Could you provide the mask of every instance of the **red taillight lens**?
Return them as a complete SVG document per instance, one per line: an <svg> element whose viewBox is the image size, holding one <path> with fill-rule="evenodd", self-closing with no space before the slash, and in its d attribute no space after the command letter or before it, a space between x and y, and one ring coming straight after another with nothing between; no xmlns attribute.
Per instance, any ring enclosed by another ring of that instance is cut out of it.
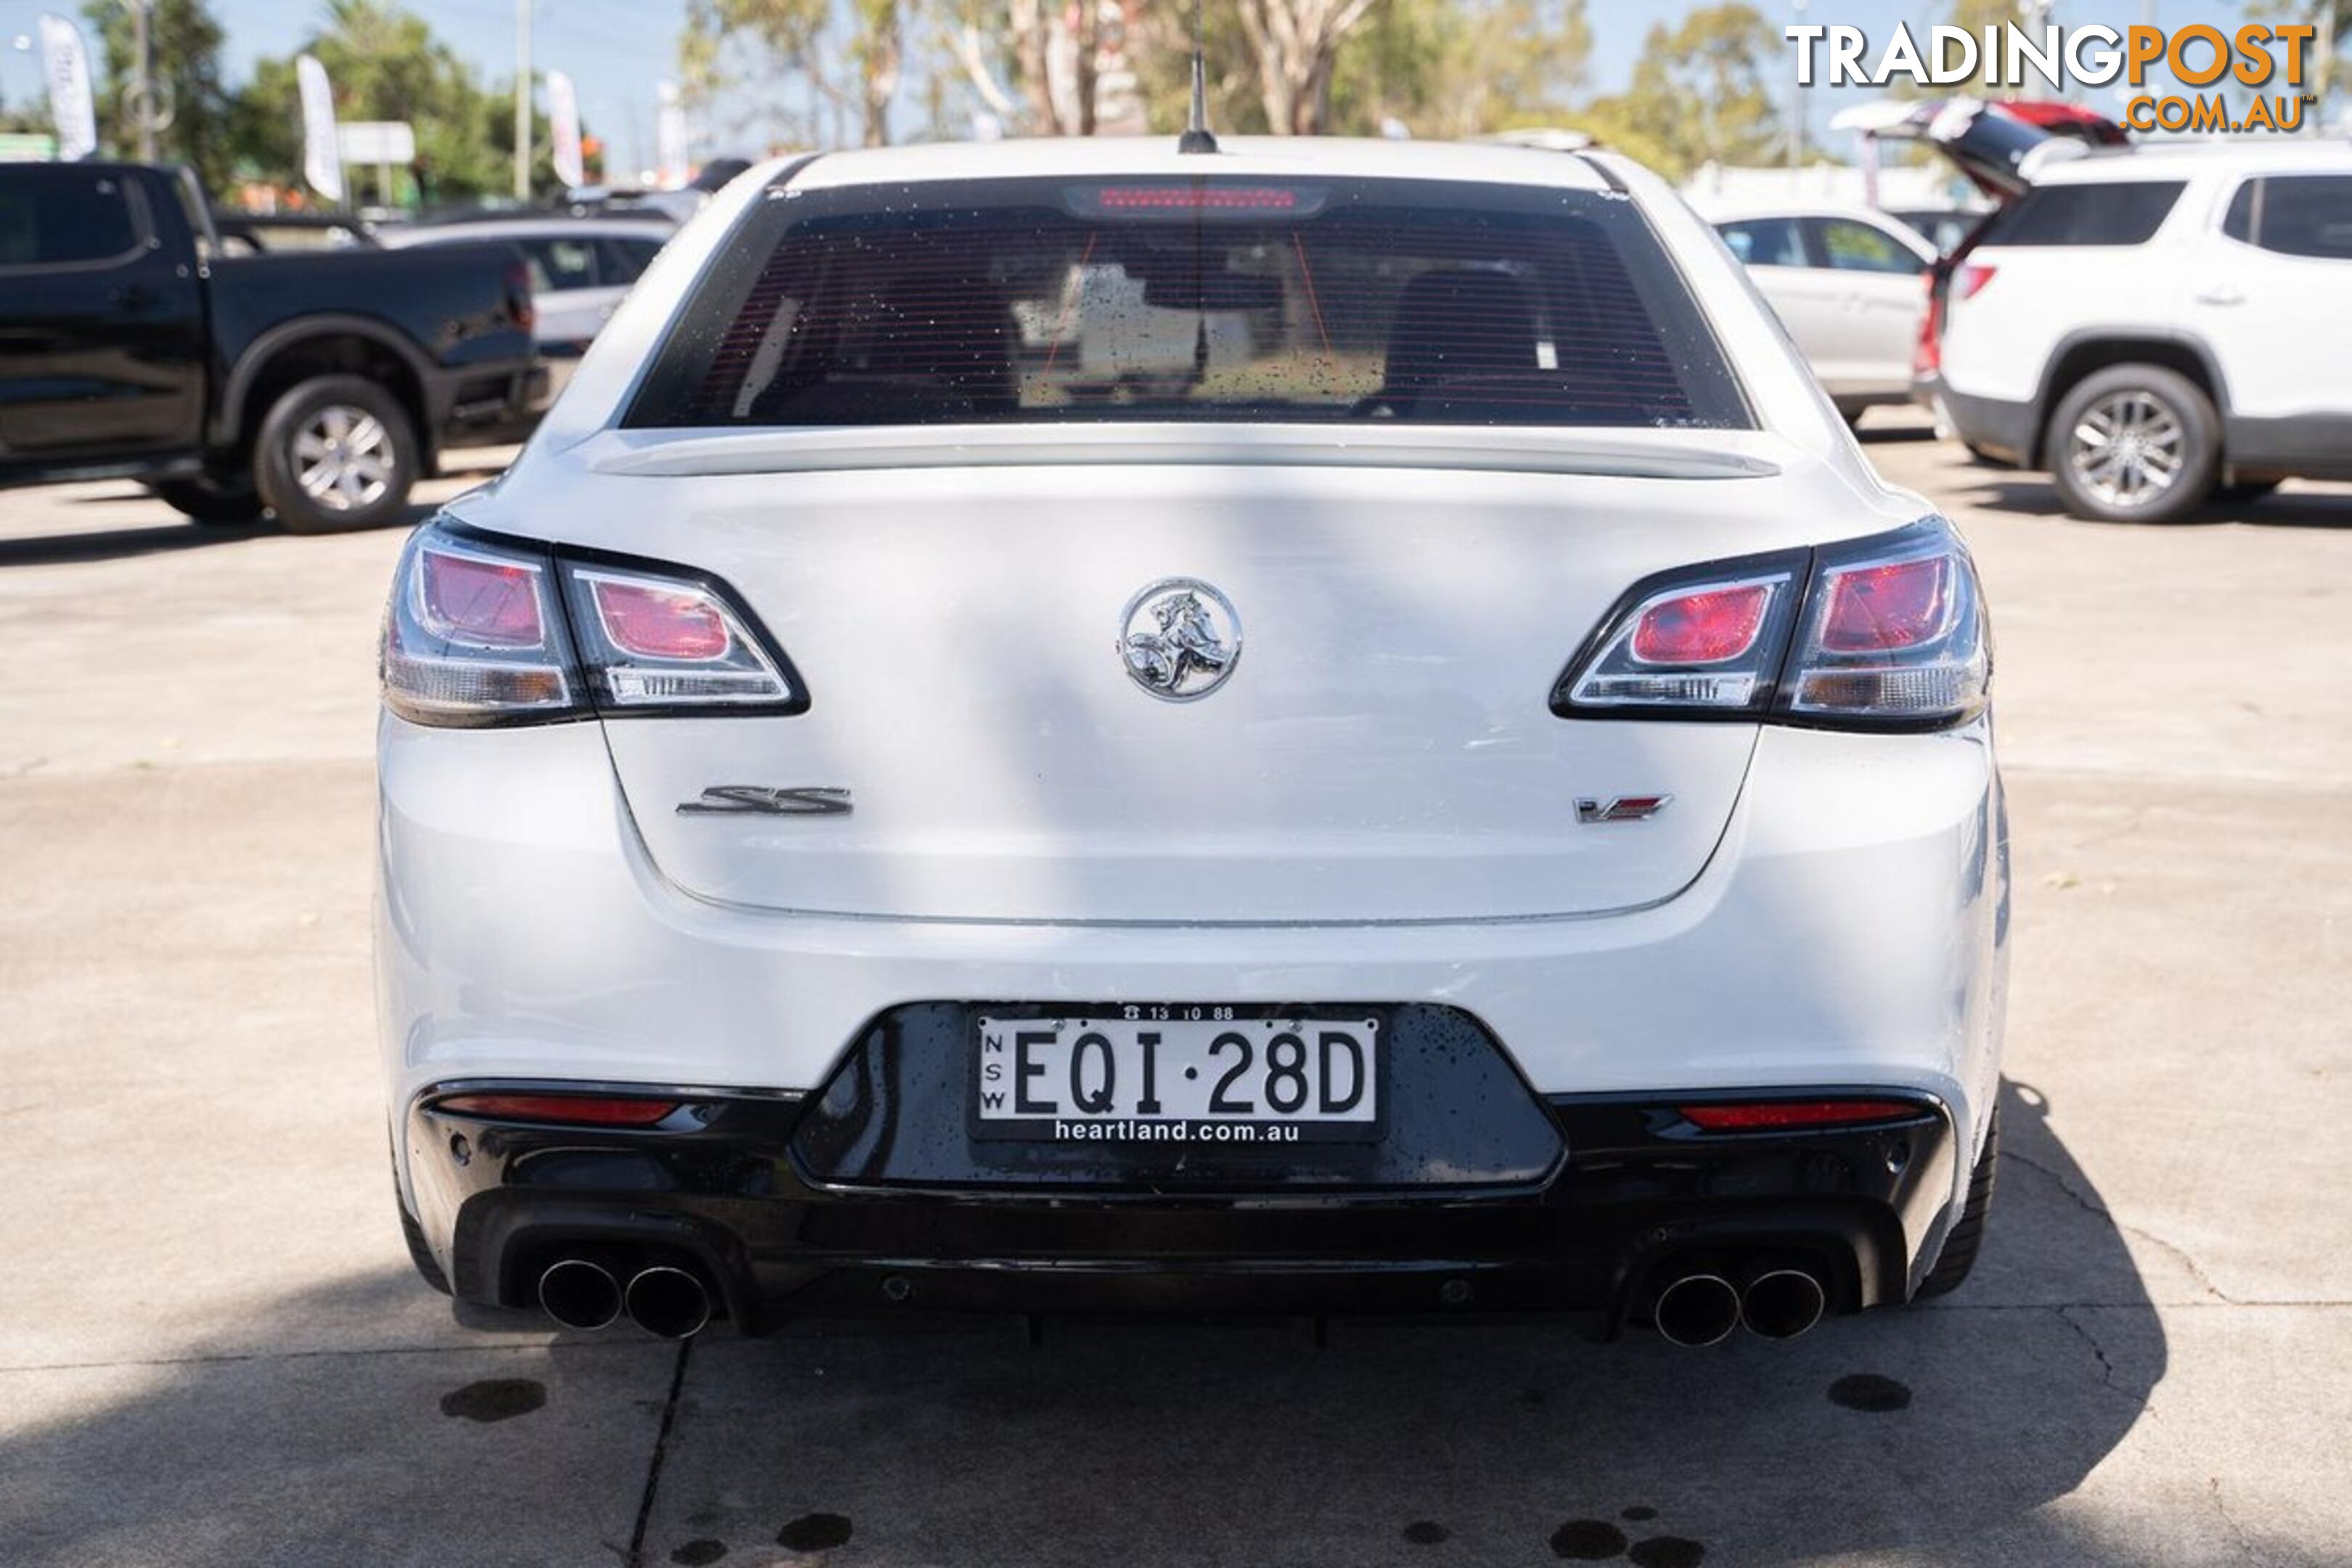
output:
<svg viewBox="0 0 2352 1568"><path fill-rule="evenodd" d="M540 607L539 570L534 566L426 549L418 557L421 596L427 626L446 637L480 647L514 649L541 647L546 637Z"/></svg>
<svg viewBox="0 0 2352 1568"><path fill-rule="evenodd" d="M1887 1100L1834 1100L1678 1107L1681 1116L1707 1131L1750 1131L1856 1124L1917 1117L1926 1113L1924 1108L1913 1103Z"/></svg>
<svg viewBox="0 0 2352 1568"><path fill-rule="evenodd" d="M677 1100L553 1093L469 1093L448 1096L436 1102L436 1109L452 1113L494 1120L590 1126L647 1127L666 1120L682 1103Z"/></svg>
<svg viewBox="0 0 2352 1568"><path fill-rule="evenodd" d="M1916 343L1913 368L1915 375L1926 376L1940 370L1940 341L1944 314L1943 293L1937 286L1937 273L1928 274L1927 305L1921 316L1918 336Z"/></svg>
<svg viewBox="0 0 2352 1568"><path fill-rule="evenodd" d="M1826 652L1843 654L1884 652L1918 647L1943 635L1948 619L1953 563L1950 556L1938 556L1843 571L1831 578L1818 645Z"/></svg>
<svg viewBox="0 0 2352 1568"><path fill-rule="evenodd" d="M1969 263L1959 268L1956 275L1954 285L1960 300L1973 300L1994 278L1998 268L1990 264Z"/></svg>
<svg viewBox="0 0 2352 1568"><path fill-rule="evenodd" d="M564 563L562 567L585 670L602 709L630 711L756 708L772 711L798 711L807 704L783 666L747 628L747 624L715 585L652 573Z"/></svg>
<svg viewBox="0 0 2352 1568"><path fill-rule="evenodd" d="M509 264L506 273L506 286L509 312L519 329L527 331L534 330L536 322L535 297L529 265L518 257Z"/></svg>
<svg viewBox="0 0 2352 1568"><path fill-rule="evenodd" d="M1944 519L1931 518L1893 532L1813 550L1703 565L1642 584L1627 596L1554 689L1551 710L1563 717L1695 719L1749 716L1836 728L1932 729L1960 723L1983 710L1989 687L1991 652L1974 571L1963 546Z"/></svg>
<svg viewBox="0 0 2352 1568"><path fill-rule="evenodd" d="M693 660L713 659L727 652L731 641L726 621L717 605L700 594L608 579L594 582L593 589L603 625L614 645L626 654L653 658Z"/></svg>
<svg viewBox="0 0 2352 1568"><path fill-rule="evenodd" d="M1653 604L1639 615L1631 644L1632 656L1643 663L1684 665L1720 663L1738 657L1754 647L1774 590L1767 584L1749 584L1701 592Z"/></svg>

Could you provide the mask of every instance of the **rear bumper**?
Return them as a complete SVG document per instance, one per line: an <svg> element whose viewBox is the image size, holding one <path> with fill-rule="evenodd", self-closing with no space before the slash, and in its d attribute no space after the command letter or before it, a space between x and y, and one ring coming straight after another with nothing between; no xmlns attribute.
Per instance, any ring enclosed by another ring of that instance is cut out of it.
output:
<svg viewBox="0 0 2352 1568"><path fill-rule="evenodd" d="M790 1316L917 1310L1037 1312L1167 1310L1315 1314L1485 1311L1578 1314L1606 1334L1641 1310L1666 1273L1796 1265L1821 1276L1833 1312L1907 1300L1949 1215L1959 1143L1945 1106L1913 1097L1916 1113L1856 1129L1764 1133L1699 1132L1657 1096L1556 1097L1545 1105L1559 1153L1539 1180L1499 1185L1273 1193L1058 1188L1050 1195L994 1188L840 1184L808 1170L810 1100L684 1091L695 1103L656 1131L557 1130L459 1116L436 1105L439 1094L476 1084L436 1086L407 1107L404 1138L425 1228L449 1238L445 1269L458 1297L489 1305L530 1306L541 1270L558 1258L588 1254L624 1272L659 1262L689 1268L703 1279L739 1331L759 1333Z"/></svg>
<svg viewBox="0 0 2352 1568"><path fill-rule="evenodd" d="M1920 377L1914 388L1915 400L1940 408L1964 443L1979 453L2012 467L2032 467L2040 437L2040 411L2035 404L1979 396L1956 392L1938 376Z"/></svg>
<svg viewBox="0 0 2352 1568"><path fill-rule="evenodd" d="M1988 722L1933 735L1862 735L1766 728L1724 839L1695 881L1656 906L1600 918L1324 926L1065 925L877 920L750 912L690 900L663 880L637 843L593 723L498 731L422 731L387 719L382 734L376 950L381 1036L405 1200L442 1268L470 1299L513 1301L517 1237L645 1225L704 1259L747 1323L771 1312L877 1300L882 1277L905 1277L933 1304L1051 1306L1063 1289L1095 1302L1250 1301L1269 1309L1429 1304L1438 1285L1468 1270L1477 1303L1622 1310L1628 1282L1665 1245L1706 1245L1674 1226L1750 1226L1841 1237L1855 1304L1900 1298L1931 1261L1990 1111L1998 1079L2008 905L2006 831ZM1570 1108L1857 1085L1936 1105L1950 1158L1915 1147L1899 1193L1866 1179L1875 1155L1791 1141L1760 1167L1669 1140L1611 1170L1624 1132L1561 1121L1564 1163L1496 1186L1171 1199L1048 1186L1006 1196L812 1177L788 1154L789 1103L826 1085L881 1015L941 998L1435 1005L1476 1020L1534 1101ZM623 1178L606 1158L626 1135L574 1136L581 1159L532 1158L543 1135L501 1132L458 1165L429 1101L452 1083L686 1085L730 1108L708 1143L679 1140Z"/></svg>

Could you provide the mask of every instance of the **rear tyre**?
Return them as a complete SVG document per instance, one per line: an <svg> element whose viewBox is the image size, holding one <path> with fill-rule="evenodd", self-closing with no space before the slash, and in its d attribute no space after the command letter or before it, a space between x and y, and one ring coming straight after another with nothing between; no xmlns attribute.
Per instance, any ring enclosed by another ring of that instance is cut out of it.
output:
<svg viewBox="0 0 2352 1568"><path fill-rule="evenodd" d="M2095 521L2154 523L2177 521L2201 503L2211 491L2220 456L2219 420L2211 403L2196 384L2174 371L2147 363L2125 363L2097 371L2072 387L2058 403L2044 434L2044 454L2060 497L2072 516Z"/></svg>
<svg viewBox="0 0 2352 1568"><path fill-rule="evenodd" d="M404 515L409 492L420 470L421 450L411 419L398 399L384 386L357 375L329 375L303 382L281 395L262 422L253 461L259 493L290 532L311 534L365 529L393 522Z"/></svg>
<svg viewBox="0 0 2352 1568"><path fill-rule="evenodd" d="M2000 1136L1999 1107L1995 1107L1983 1151L1972 1172L1962 1216L1946 1240L1942 1253L1916 1294L1915 1300L1945 1295L1960 1286L1971 1271L1979 1255L1997 1184Z"/></svg>
<svg viewBox="0 0 2352 1568"><path fill-rule="evenodd" d="M253 524L261 518L265 505L249 481L224 483L208 478L150 483L149 491L191 521L205 526L229 527Z"/></svg>

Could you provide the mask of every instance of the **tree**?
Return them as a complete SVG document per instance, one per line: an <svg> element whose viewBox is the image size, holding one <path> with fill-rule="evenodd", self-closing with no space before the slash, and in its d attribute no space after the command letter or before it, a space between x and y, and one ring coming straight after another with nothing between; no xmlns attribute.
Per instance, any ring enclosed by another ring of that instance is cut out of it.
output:
<svg viewBox="0 0 2352 1568"><path fill-rule="evenodd" d="M1782 147L1783 122L1769 86L1766 62L1780 59L1780 37L1770 22L1752 5L1731 2L1693 10L1677 29L1653 25L1627 91L1595 100L1569 120L1677 181L1704 162L1750 163L1773 161Z"/></svg>
<svg viewBox="0 0 2352 1568"><path fill-rule="evenodd" d="M1571 95L1584 79L1592 41L1586 0L1383 0L1342 46L1333 77L1332 128L1373 133L1393 120L1416 135L1455 138L1556 121L1570 112Z"/></svg>
<svg viewBox="0 0 2352 1568"><path fill-rule="evenodd" d="M219 188L229 176L232 96L222 80L219 54L225 34L203 0L151 0L148 26L158 94L151 111L169 121L154 133L158 157L194 166L209 188ZM101 137L110 151L126 155L136 152L139 137L131 91L138 72L131 9L113 0L89 0L83 14L97 35L100 57L96 98Z"/></svg>
<svg viewBox="0 0 2352 1568"><path fill-rule="evenodd" d="M904 70L907 26L915 0L846 0L837 7L827 0L689 0L687 29L679 47L679 67L689 101L706 107L724 89L734 85L777 84L779 77L799 77L812 133L816 132L819 105L832 108L836 123L844 113L854 113L863 143L878 146L890 141L888 114ZM751 56L746 69L730 69L730 56ZM766 106L772 117L785 107L772 98ZM843 140L813 133L805 141Z"/></svg>
<svg viewBox="0 0 2352 1568"><path fill-rule="evenodd" d="M1258 90L1269 130L1277 134L1318 134L1328 129L1332 78L1341 41L1368 14L1375 0L1235 0L1242 30L1256 60Z"/></svg>
<svg viewBox="0 0 2352 1568"><path fill-rule="evenodd" d="M339 121L404 121L413 126L419 155L413 172L424 204L466 201L511 189L513 143L511 90L486 90L465 63L419 17L385 0L328 0L325 23L298 52L315 55L329 74ZM293 58L261 60L234 105L232 142L239 163L255 175L292 183L301 164L301 128ZM550 193L560 184L543 160L534 175L535 188ZM534 127L534 147L550 145L542 127Z"/></svg>

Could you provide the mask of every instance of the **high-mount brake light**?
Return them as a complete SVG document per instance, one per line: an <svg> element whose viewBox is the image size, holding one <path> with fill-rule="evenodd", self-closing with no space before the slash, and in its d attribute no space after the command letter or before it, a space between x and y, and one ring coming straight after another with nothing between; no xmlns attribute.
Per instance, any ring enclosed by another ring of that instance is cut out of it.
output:
<svg viewBox="0 0 2352 1568"><path fill-rule="evenodd" d="M1685 1119L1706 1131L1755 1131L1854 1125L1915 1118L1927 1113L1917 1103L1895 1100L1837 1100L1767 1102L1723 1105L1692 1105L1676 1107Z"/></svg>
<svg viewBox="0 0 2352 1568"><path fill-rule="evenodd" d="M1207 210L1278 212L1295 211L1299 204L1297 191L1280 187L1244 187L1205 185L1173 185L1170 186L1106 187L1097 193L1098 202L1105 212L1151 210Z"/></svg>
<svg viewBox="0 0 2352 1568"><path fill-rule="evenodd" d="M380 670L386 707L410 722L440 726L489 726L606 716L680 713L797 713L808 705L790 666L719 584L669 569L575 560L568 551L477 536L436 524L419 530L403 556L385 621Z"/></svg>
<svg viewBox="0 0 2352 1568"><path fill-rule="evenodd" d="M1948 522L1935 517L1895 532L1783 556L1704 564L1650 579L1628 595L1555 688L1552 709L1563 717L1681 720L1740 717L1829 728L1930 729L1963 722L1983 710L1990 680L1990 641L1972 564Z"/></svg>
<svg viewBox="0 0 2352 1568"><path fill-rule="evenodd" d="M604 1127L650 1127L666 1120L680 1107L678 1100L566 1092L483 1092L448 1095L436 1101L433 1109L455 1114L499 1121Z"/></svg>

